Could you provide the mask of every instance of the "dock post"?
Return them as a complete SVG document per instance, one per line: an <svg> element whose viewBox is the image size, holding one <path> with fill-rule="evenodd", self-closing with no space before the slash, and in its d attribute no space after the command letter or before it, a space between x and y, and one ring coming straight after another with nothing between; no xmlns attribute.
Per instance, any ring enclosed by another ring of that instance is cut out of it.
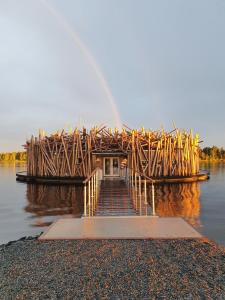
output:
<svg viewBox="0 0 225 300"><path fill-rule="evenodd" d="M152 182L152 214L154 217L155 213L155 192L154 185Z"/></svg>
<svg viewBox="0 0 225 300"><path fill-rule="evenodd" d="M95 205L97 208L97 201L98 191L98 187L97 183L98 183L97 175L98 175L96 170L95 177Z"/></svg>
<svg viewBox="0 0 225 300"><path fill-rule="evenodd" d="M84 188L84 215L86 218L87 212L86 202L87 194L87 188L85 183Z"/></svg>
<svg viewBox="0 0 225 300"><path fill-rule="evenodd" d="M96 174L96 172L93 176L93 197L94 209L95 211L96 199L96 176L95 178Z"/></svg>
<svg viewBox="0 0 225 300"><path fill-rule="evenodd" d="M141 177L139 174L139 206L140 216L142 212L141 209L142 211L141 202Z"/></svg>
<svg viewBox="0 0 225 300"><path fill-rule="evenodd" d="M131 173L131 188L133 188L133 170Z"/></svg>
<svg viewBox="0 0 225 300"><path fill-rule="evenodd" d="M139 196L141 199L141 176L139 176Z"/></svg>
<svg viewBox="0 0 225 300"><path fill-rule="evenodd" d="M127 168L127 178L128 190L129 196L131 193L131 184L130 173L130 169Z"/></svg>
<svg viewBox="0 0 225 300"><path fill-rule="evenodd" d="M135 172L135 191L137 191L137 176Z"/></svg>
<svg viewBox="0 0 225 300"><path fill-rule="evenodd" d="M98 170L95 175L96 175L95 187L96 193L96 204L97 206L98 192Z"/></svg>
<svg viewBox="0 0 225 300"><path fill-rule="evenodd" d="M136 209L137 211L138 203L138 194L137 189L138 191L137 186L137 175L135 172L135 201Z"/></svg>
<svg viewBox="0 0 225 300"><path fill-rule="evenodd" d="M94 189L93 182L93 175L91 178L91 199L92 213L92 217L93 215L93 206L94 202L93 204L94 198L94 192L93 187Z"/></svg>
<svg viewBox="0 0 225 300"><path fill-rule="evenodd" d="M147 203L147 193L146 182L146 178L144 181L144 198L145 206Z"/></svg>
<svg viewBox="0 0 225 300"><path fill-rule="evenodd" d="M88 201L89 215L90 217L90 213L91 199L91 194L90 183L90 179L88 182Z"/></svg>

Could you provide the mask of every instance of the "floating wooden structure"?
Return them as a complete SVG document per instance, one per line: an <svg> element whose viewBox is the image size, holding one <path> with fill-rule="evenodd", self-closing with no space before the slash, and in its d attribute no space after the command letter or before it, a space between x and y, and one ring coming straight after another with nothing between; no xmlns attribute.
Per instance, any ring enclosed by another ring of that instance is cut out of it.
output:
<svg viewBox="0 0 225 300"><path fill-rule="evenodd" d="M144 238L159 237L163 238L180 237L201 237L198 233L181 219L176 221L157 218L155 208L155 190L154 183L158 180L197 177L199 172L199 142L198 135L193 136L192 132L187 132L176 129L168 133L163 130L159 131L152 131L143 129L133 130L126 127L120 131L116 129L114 131L104 126L93 128L89 131L84 128L82 130L76 129L70 133L63 131L47 136L42 131L37 138L32 136L25 146L27 153L27 175L17 174L18 178L23 177L29 180L35 179L51 182L64 182L68 180L72 183L80 180L83 184L83 217L78 220L65 221L55 230L53 235L46 235L39 239L82 238ZM151 182L151 197L147 197L147 181ZM102 180L110 177L112 180ZM75 226L76 230L70 230ZM143 219L143 212L146 217ZM141 218L137 220L137 215ZM182 226L184 230L180 232Z"/></svg>
<svg viewBox="0 0 225 300"><path fill-rule="evenodd" d="M161 179L166 178L170 179L182 177L195 177L199 172L199 140L198 135L193 135L192 131L188 132L176 129L170 132L145 130L146 129L135 130L125 127L120 131L116 129L113 130L104 126L100 127L95 127L90 130L83 128L82 130L76 129L70 133L63 131L47 136L44 132L40 132L38 137L32 136L25 146L27 153L27 176L42 178L43 177L63 179L64 178L87 178L97 166L101 168L103 177L109 177L124 176L128 167L133 173L137 172L154 179Z"/></svg>

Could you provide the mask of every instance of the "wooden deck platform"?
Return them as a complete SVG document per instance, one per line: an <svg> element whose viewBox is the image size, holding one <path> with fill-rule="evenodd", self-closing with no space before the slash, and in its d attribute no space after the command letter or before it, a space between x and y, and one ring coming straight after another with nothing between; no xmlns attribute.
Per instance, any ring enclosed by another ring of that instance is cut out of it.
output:
<svg viewBox="0 0 225 300"><path fill-rule="evenodd" d="M51 240L58 240L63 239L67 240L80 239L169 239L192 238L202 238L201 234L197 232L194 228L181 218L173 217L175 218L167 217L165 218L149 216L107 216L108 217L101 216L99 217L87 217L79 219L74 218L60 219L51 225L39 238L40 241Z"/></svg>

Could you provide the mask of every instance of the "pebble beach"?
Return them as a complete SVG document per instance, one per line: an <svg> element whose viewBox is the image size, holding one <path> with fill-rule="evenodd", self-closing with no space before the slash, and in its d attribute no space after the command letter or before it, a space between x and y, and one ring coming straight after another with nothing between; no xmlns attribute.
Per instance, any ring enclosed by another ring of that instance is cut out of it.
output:
<svg viewBox="0 0 225 300"><path fill-rule="evenodd" d="M225 299L225 248L218 246L214 243L205 239L197 240L85 240L40 242L35 238L23 238L23 239L0 246L0 299Z"/></svg>

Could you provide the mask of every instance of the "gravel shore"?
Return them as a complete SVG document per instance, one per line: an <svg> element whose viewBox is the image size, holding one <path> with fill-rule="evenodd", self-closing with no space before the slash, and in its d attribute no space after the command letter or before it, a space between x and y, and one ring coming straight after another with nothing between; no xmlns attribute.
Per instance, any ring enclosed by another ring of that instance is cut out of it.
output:
<svg viewBox="0 0 225 300"><path fill-rule="evenodd" d="M19 241L0 246L0 299L225 299L225 249L205 240L92 240L39 242L35 239L25 239Z"/></svg>

